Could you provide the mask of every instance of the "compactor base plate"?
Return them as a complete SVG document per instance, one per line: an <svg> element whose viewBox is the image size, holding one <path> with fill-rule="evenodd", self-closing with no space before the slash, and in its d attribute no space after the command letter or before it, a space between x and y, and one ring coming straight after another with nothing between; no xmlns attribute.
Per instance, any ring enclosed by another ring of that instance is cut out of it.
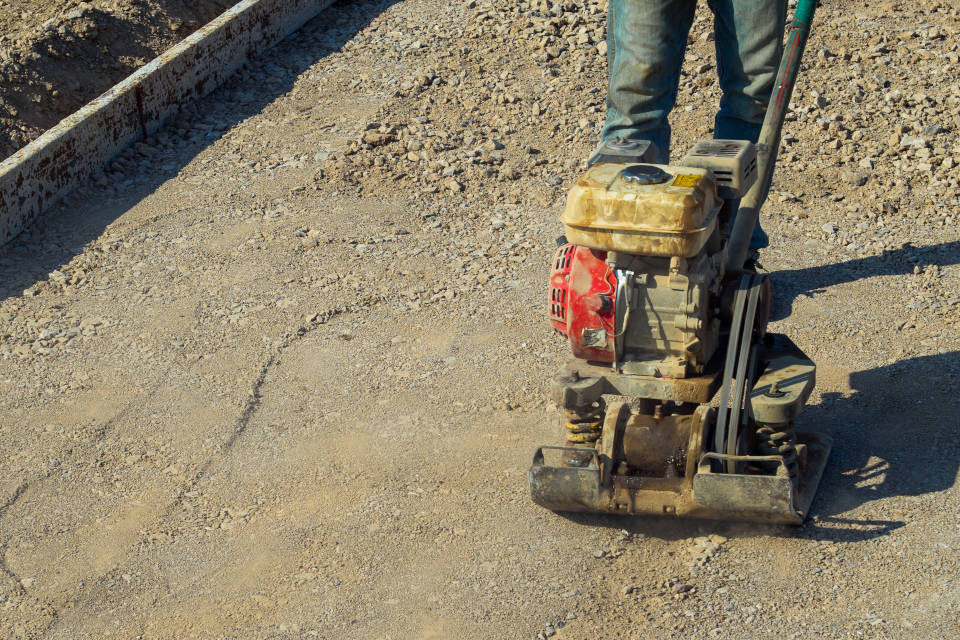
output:
<svg viewBox="0 0 960 640"><path fill-rule="evenodd" d="M590 459L584 460L585 449L574 447L541 447L535 454L529 477L532 498L537 504L558 512L591 512L630 515L665 515L709 519L751 521L798 525L804 523L826 465L832 444L831 439L822 433L797 433L798 450L805 451L796 490L783 465L771 474L724 473L710 471L710 454L706 454L701 469L690 478L661 479L623 478L613 475L608 486L602 486L602 460L596 451L590 451ZM756 462L761 456L740 456L745 463ZM571 459L577 459L582 466L568 465ZM547 460L547 454L559 459L555 462Z"/></svg>

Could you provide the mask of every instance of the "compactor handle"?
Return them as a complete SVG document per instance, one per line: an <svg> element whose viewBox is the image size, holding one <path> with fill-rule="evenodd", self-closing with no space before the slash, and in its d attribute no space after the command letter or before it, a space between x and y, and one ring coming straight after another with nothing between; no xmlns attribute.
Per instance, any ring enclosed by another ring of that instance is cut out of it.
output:
<svg viewBox="0 0 960 640"><path fill-rule="evenodd" d="M759 211L767 197L779 148L782 126L800 68L800 63L812 23L817 0L799 0L789 35L782 56L776 82L769 101L757 146L758 154L758 178L742 200L730 235L726 271L731 276L735 276L741 272L748 255L750 240L759 215Z"/></svg>

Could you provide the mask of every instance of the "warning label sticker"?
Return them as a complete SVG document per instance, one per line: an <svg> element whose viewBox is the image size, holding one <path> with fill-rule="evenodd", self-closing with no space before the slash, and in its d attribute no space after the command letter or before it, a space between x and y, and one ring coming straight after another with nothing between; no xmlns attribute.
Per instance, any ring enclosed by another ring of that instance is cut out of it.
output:
<svg viewBox="0 0 960 640"><path fill-rule="evenodd" d="M677 175L671 186L684 187L695 187L701 177L700 175L684 174L680 175Z"/></svg>

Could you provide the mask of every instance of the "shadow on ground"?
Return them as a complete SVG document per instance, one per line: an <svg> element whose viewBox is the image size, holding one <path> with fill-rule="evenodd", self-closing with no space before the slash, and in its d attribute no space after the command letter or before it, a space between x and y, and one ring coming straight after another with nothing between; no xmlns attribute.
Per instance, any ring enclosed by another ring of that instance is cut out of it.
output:
<svg viewBox="0 0 960 640"><path fill-rule="evenodd" d="M916 496L950 490L955 483L960 462L960 396L955 392L960 384L960 351L903 360L887 366L850 374L850 394L825 393L819 405L808 407L802 419L807 428L823 430L834 437L834 448L821 493L813 508L827 522L868 503L885 498ZM883 508L892 517L902 517L914 508L900 499Z"/></svg>
<svg viewBox="0 0 960 640"><path fill-rule="evenodd" d="M773 282L775 302L771 320L780 320L791 315L793 302L798 296L814 297L835 285L872 277L911 274L917 266L937 265L943 267L960 263L960 242L955 241L924 247L917 247L907 244L898 249L885 251L880 255L813 267L773 272L771 278Z"/></svg>
<svg viewBox="0 0 960 640"><path fill-rule="evenodd" d="M86 199L92 204L82 210L71 205L69 198L42 217L17 238L0 248L0 301L20 294L34 284L47 279L49 273L68 263L83 250L84 245L98 238L107 226L167 181L171 179L196 156L232 127L258 113L279 97L289 92L299 75L323 58L338 51L377 16L398 0L370 0L364 1L340 0L285 41L254 59L209 96L184 108L196 124L188 141L178 144L176 160L152 169L134 183L120 185L118 196L104 190ZM227 115L214 121L207 117L205 105L229 102ZM231 94L251 96L249 100L228 101Z"/></svg>

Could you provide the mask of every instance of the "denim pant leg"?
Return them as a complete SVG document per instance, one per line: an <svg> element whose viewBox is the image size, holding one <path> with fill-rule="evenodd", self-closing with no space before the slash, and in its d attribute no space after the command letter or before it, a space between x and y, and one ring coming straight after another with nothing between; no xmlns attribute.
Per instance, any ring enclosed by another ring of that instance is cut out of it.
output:
<svg viewBox="0 0 960 640"><path fill-rule="evenodd" d="M688 34L694 17L696 0L609 0L608 22L607 26L609 85L607 96L607 116L602 136L604 140L619 136L630 139L648 139L658 147L658 163L666 164L669 159L670 131L668 116L675 103Z"/></svg>
<svg viewBox="0 0 960 640"><path fill-rule="evenodd" d="M734 139L757 140L780 62L787 6L786 0L709 0L715 22L715 41L719 80L723 93L715 123L715 138Z"/></svg>
<svg viewBox="0 0 960 640"><path fill-rule="evenodd" d="M786 0L710 0L709 4L714 13L716 50L720 83L723 93L715 122L714 137L721 139L736 139L757 141L780 62L787 7ZM755 250L769 246L769 239L758 222L751 239L750 248Z"/></svg>

